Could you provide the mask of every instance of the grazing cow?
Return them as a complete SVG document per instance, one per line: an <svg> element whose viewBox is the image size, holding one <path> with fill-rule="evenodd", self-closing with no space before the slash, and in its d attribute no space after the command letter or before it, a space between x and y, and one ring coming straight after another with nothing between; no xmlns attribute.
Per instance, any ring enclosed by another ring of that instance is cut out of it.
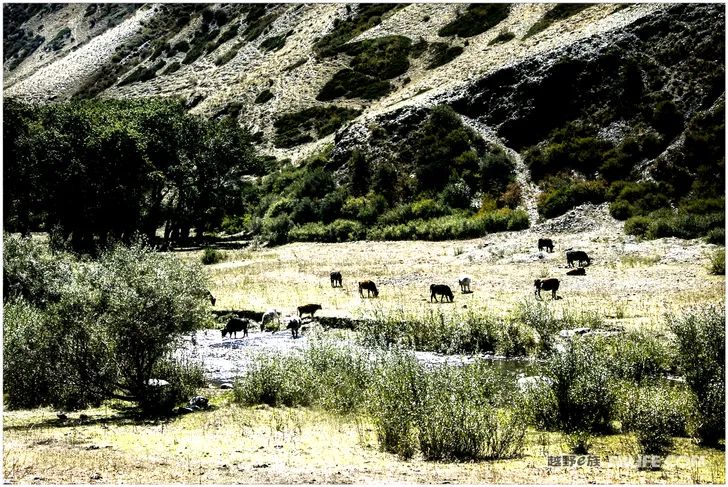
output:
<svg viewBox="0 0 728 487"><path fill-rule="evenodd" d="M379 294L376 286L374 282L369 280L359 282L359 294L363 299L363 291L366 290L368 295L366 296L371 297L372 293L375 299Z"/></svg>
<svg viewBox="0 0 728 487"><path fill-rule="evenodd" d="M261 331L265 331L269 323L276 322L280 323L281 312L274 309L272 309L265 312L262 317L261 324Z"/></svg>
<svg viewBox="0 0 728 487"><path fill-rule="evenodd" d="M290 329L292 334L292 338L298 338L299 334L299 329L301 328L302 322L299 317L286 317L287 324L286 329Z"/></svg>
<svg viewBox="0 0 728 487"><path fill-rule="evenodd" d="M342 287L342 276L341 272L337 271L335 271L330 273L330 279L332 288L333 287Z"/></svg>
<svg viewBox="0 0 728 487"><path fill-rule="evenodd" d="M578 268L567 271L566 275L586 275L585 268L583 267L578 267Z"/></svg>
<svg viewBox="0 0 728 487"><path fill-rule="evenodd" d="M440 303L445 298L452 302L454 301L454 296L449 286L440 284L431 284L430 288L431 294L431 303L433 299L437 302L437 295L441 296L440 297Z"/></svg>
<svg viewBox="0 0 728 487"><path fill-rule="evenodd" d="M237 336L237 332L243 331L243 337L249 336L248 335L249 320L241 318L234 317L230 319L222 330L222 338L229 334L231 339L235 334L235 339Z"/></svg>
<svg viewBox="0 0 728 487"><path fill-rule="evenodd" d="M540 252L544 249L545 249L549 252L553 252L553 247L554 247L553 243L551 239L541 238L539 238L538 243L538 248Z"/></svg>
<svg viewBox="0 0 728 487"><path fill-rule="evenodd" d="M587 254L583 251L566 251L567 262L569 267L573 267L573 262L578 262L578 265L581 266L585 263L590 266L590 259Z"/></svg>
<svg viewBox="0 0 728 487"><path fill-rule="evenodd" d="M216 299L209 290L205 290L204 297L205 299L209 299L209 302L210 300L212 306L214 306L216 302Z"/></svg>
<svg viewBox="0 0 728 487"><path fill-rule="evenodd" d="M536 279L534 283L536 289L535 294L540 300L541 296L540 292L542 289L546 291L552 291L552 299L556 299L556 293L559 288L560 283L558 279L554 278L545 279L544 280Z"/></svg>
<svg viewBox="0 0 728 487"><path fill-rule="evenodd" d="M470 288L471 280L470 276L464 275L459 277L458 281L461 288L461 292L464 293L469 293L471 292Z"/></svg>
<svg viewBox="0 0 728 487"><path fill-rule="evenodd" d="M300 306L296 309L298 309L298 313L300 317L303 317L303 314L310 314L311 318L313 318L315 312L318 310L322 309L321 305L319 304L305 304L307 305Z"/></svg>

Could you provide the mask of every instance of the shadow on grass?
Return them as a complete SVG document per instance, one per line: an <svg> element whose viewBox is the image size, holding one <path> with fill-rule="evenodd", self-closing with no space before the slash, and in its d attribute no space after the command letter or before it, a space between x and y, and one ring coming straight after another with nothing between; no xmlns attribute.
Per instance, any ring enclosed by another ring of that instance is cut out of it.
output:
<svg viewBox="0 0 728 487"><path fill-rule="evenodd" d="M66 428L70 427L103 425L114 426L153 426L173 423L178 418L192 414L206 413L216 410L217 406L211 405L204 409L184 414L171 412L165 415L152 415L142 413L137 406L116 406L112 408L117 414L107 415L96 417L81 413L66 413L67 419L51 418L40 421L34 421L19 425L4 426L2 430L21 432L41 428Z"/></svg>

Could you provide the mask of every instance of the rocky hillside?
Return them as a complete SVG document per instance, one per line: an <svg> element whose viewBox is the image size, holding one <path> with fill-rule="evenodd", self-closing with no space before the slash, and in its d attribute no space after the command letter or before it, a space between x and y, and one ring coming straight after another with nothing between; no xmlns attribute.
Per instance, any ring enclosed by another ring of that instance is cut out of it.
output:
<svg viewBox="0 0 728 487"><path fill-rule="evenodd" d="M659 18L671 18L674 6L653 4L627 5L597 4L555 21L531 36L528 31L543 18L553 4L514 4L503 20L480 34L442 36L437 33L459 16L458 23L466 23L467 5L402 4L343 34L353 42L395 35L408 37L412 44L427 42L424 54L410 60L408 69L390 80L394 89L375 100L338 98L330 103L315 100L323 87L352 58L345 53L332 56L318 56L316 47L321 38L347 23L354 24L361 6L337 4L292 5L270 4L261 11L245 5L98 5L70 4L20 13L21 5L8 4L6 10L4 76L5 94L36 101L88 96L115 97L180 96L187 100L193 111L211 115L233 113L255 132L260 132L269 149L277 155L295 158L299 151L311 151L306 145L274 150L274 122L280 114L317 106L344 106L361 110L363 120L407 105L426 106L438 99L465 100L486 109L488 120L503 123L507 117L518 121L506 126L505 131L520 131L518 123L529 124L528 117L519 117L518 111L529 108L519 100L507 100L496 108L489 100L514 86L538 84L538 78L557 60L567 55L587 59L612 45L616 49L639 50L628 41L639 26L654 25L652 35L668 42L660 31L675 29L674 36L683 37L690 32L683 26L660 25ZM694 14L719 34L715 21L722 21L722 9L704 5L706 12ZM7 50L8 36L21 32L25 47L18 52ZM440 66L431 67L440 50L451 49L452 60ZM694 92L681 83L682 94ZM473 113L472 105L463 111Z"/></svg>
<svg viewBox="0 0 728 487"><path fill-rule="evenodd" d="M357 196L381 189L368 183L369 176L391 177L399 194L390 204L439 193L449 180L451 193L464 184L463 195L480 199L484 193L498 199L498 207L517 201L531 219L556 216L581 203L612 202L611 213L621 219L645 216L656 209L682 206L685 200L719 198L724 192L724 181L709 174L723 174L725 10L721 5L701 4L543 4L103 4L4 5L4 94L30 102L93 98L181 97L190 112L215 119L230 116L250 130L262 152L297 164L325 151L325 169L334 173L337 184L355 181L366 164L365 186L351 189L346 195ZM427 149L444 150L458 173L438 183L421 165L437 166L423 151L418 137L435 137L433 108L445 105L457 114L466 128L462 132L454 121L445 136L458 135L464 143ZM483 171L501 152L507 154L516 186ZM721 205L715 201L701 205L703 215ZM711 219L698 233L717 224ZM660 193L657 201L646 193Z"/></svg>

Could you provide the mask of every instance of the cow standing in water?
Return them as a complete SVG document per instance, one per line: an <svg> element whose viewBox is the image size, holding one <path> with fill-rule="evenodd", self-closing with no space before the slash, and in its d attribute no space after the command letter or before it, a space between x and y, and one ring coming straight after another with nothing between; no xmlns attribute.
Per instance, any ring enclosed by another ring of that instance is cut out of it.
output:
<svg viewBox="0 0 728 487"><path fill-rule="evenodd" d="M242 331L243 333L243 337L247 337L248 333L249 321L243 318L233 317L227 323L223 329L221 330L223 339L228 333L231 339L233 337L233 333L237 338L237 332Z"/></svg>
<svg viewBox="0 0 728 487"><path fill-rule="evenodd" d="M552 299L557 299L556 293L559 288L560 283L558 279L554 278L549 279L543 279L545 280L537 279L534 282L535 288L535 294L540 300L541 296L540 292L543 288L543 290L548 291L552 291Z"/></svg>

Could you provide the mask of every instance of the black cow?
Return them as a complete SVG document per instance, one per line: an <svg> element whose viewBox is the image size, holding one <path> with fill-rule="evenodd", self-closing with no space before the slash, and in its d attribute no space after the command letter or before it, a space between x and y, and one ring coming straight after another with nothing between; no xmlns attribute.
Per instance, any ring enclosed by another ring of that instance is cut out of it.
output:
<svg viewBox="0 0 728 487"><path fill-rule="evenodd" d="M286 328L291 330L292 338L298 338L299 334L299 329L301 328L302 322L299 317L290 317Z"/></svg>
<svg viewBox="0 0 728 487"><path fill-rule="evenodd" d="M556 299L556 293L559 288L560 283L558 279L554 278L546 279L543 280L537 279L533 282L536 289L534 294L539 298L541 298L540 292L542 289L546 291L552 291L552 299Z"/></svg>
<svg viewBox="0 0 728 487"><path fill-rule="evenodd" d="M545 249L549 252L553 252L553 247L554 247L553 243L551 239L541 238L539 238L538 243L538 250L541 251Z"/></svg>
<svg viewBox="0 0 728 487"><path fill-rule="evenodd" d="M222 330L222 338L224 338L228 333L232 339L234 333L236 339L238 331L243 331L243 337L248 337L249 320L240 318L234 317L230 319Z"/></svg>
<svg viewBox="0 0 728 487"><path fill-rule="evenodd" d="M567 251L566 254L567 262L569 267L573 267L573 262L578 262L578 265L581 266L585 263L590 266L590 259L587 254L583 251Z"/></svg>
<svg viewBox="0 0 728 487"><path fill-rule="evenodd" d="M332 288L333 287L342 287L342 276L341 272L337 271L335 271L330 273L330 279Z"/></svg>
<svg viewBox="0 0 728 487"><path fill-rule="evenodd" d="M567 275L579 276L580 275L586 275L585 268L583 267L578 267L578 268L567 271Z"/></svg>
<svg viewBox="0 0 728 487"><path fill-rule="evenodd" d="M363 291L366 290L368 295L366 296L371 297L372 293L375 298L379 295L376 285L373 281L368 280L359 282L359 294L363 299Z"/></svg>
<svg viewBox="0 0 728 487"><path fill-rule="evenodd" d="M301 317L305 314L310 314L310 315L312 319L317 309L318 310L322 309L321 305L319 304L307 304L305 305L297 307L300 318Z"/></svg>
<svg viewBox="0 0 728 487"><path fill-rule="evenodd" d="M454 296L449 286L440 284L431 284L430 288L431 294L431 303L433 300L437 301L437 296L440 295L440 303L445 298L452 302L454 301Z"/></svg>

